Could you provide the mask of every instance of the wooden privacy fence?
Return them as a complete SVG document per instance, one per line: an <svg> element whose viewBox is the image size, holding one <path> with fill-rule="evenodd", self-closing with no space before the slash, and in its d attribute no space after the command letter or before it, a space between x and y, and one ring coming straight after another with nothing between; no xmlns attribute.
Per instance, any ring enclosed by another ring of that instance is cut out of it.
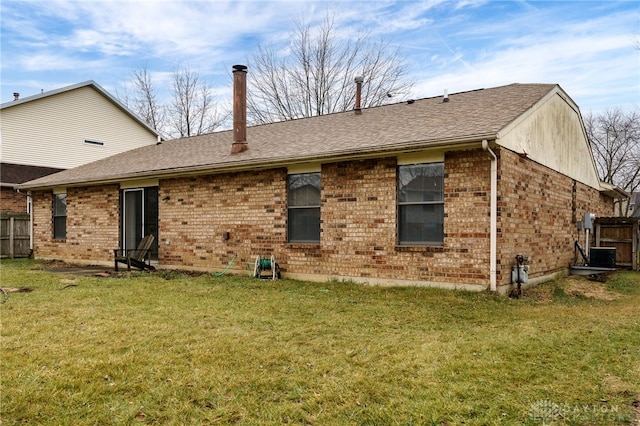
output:
<svg viewBox="0 0 640 426"><path fill-rule="evenodd" d="M28 257L30 254L30 222L28 214L12 214L2 213L0 216L0 258Z"/></svg>
<svg viewBox="0 0 640 426"><path fill-rule="evenodd" d="M640 270L640 218L624 217L613 217L609 218L597 218L595 222L595 243L596 247L611 247L616 249L616 265L626 267L630 267L634 270Z"/></svg>

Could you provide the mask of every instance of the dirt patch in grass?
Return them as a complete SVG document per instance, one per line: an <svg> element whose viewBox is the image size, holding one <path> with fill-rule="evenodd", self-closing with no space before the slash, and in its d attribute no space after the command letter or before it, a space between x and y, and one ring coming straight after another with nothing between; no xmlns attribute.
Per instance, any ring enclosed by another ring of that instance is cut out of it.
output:
<svg viewBox="0 0 640 426"><path fill-rule="evenodd" d="M5 287L1 289L3 290L7 293L29 292L33 291L33 289L28 287L22 287L18 288L12 287Z"/></svg>
<svg viewBox="0 0 640 426"><path fill-rule="evenodd" d="M600 300L613 300L618 299L620 295L609 290L605 284L587 279L583 277L575 277L571 276L566 278L565 293L568 295L592 298Z"/></svg>
<svg viewBox="0 0 640 426"><path fill-rule="evenodd" d="M523 297L543 303L550 303L559 295L563 295L570 298L592 298L592 299L609 301L617 299L622 296L618 293L613 291L604 283L581 276L567 276L561 280L544 283L534 287L526 289L523 293Z"/></svg>
<svg viewBox="0 0 640 426"><path fill-rule="evenodd" d="M47 260L35 265L38 266L42 265L42 268L46 270L56 269L69 268L76 268L81 266L79 265L71 264L61 260ZM41 268L36 268L39 269Z"/></svg>
<svg viewBox="0 0 640 426"><path fill-rule="evenodd" d="M548 303L552 302L553 298L553 289L551 285L547 284L543 284L524 290L522 294L522 298L530 299L542 303Z"/></svg>
<svg viewBox="0 0 640 426"><path fill-rule="evenodd" d="M142 271L135 268L128 272L126 268L122 268L117 272L104 266L94 266L69 263L59 260L51 260L42 262L42 268L48 272L59 273L82 276L93 276L105 278L126 278L139 275L149 275L161 277L167 280L191 277L197 277L210 274L209 273L200 271L194 271L175 269L160 269L153 271Z"/></svg>

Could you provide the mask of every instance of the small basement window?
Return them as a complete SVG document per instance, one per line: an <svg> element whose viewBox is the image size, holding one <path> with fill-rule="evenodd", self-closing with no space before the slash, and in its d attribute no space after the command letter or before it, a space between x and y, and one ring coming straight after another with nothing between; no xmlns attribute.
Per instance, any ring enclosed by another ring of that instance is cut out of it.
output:
<svg viewBox="0 0 640 426"><path fill-rule="evenodd" d="M92 140L86 139L85 138L84 143L88 145L99 146L104 146L104 142Z"/></svg>

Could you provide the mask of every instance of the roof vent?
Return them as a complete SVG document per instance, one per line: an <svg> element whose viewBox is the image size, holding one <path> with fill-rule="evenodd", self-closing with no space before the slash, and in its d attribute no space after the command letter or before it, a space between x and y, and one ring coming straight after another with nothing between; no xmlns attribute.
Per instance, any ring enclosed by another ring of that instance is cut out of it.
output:
<svg viewBox="0 0 640 426"><path fill-rule="evenodd" d="M447 89L444 89L443 99L443 103L449 102L448 91Z"/></svg>
<svg viewBox="0 0 640 426"><path fill-rule="evenodd" d="M20 94L19 92L14 92L13 94L14 98L14 102L15 101L19 100Z"/></svg>

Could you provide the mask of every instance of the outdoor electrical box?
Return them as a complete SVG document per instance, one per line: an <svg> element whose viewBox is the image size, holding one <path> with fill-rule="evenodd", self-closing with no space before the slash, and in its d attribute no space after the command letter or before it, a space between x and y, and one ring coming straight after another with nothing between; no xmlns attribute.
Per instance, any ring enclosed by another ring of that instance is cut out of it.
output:
<svg viewBox="0 0 640 426"><path fill-rule="evenodd" d="M592 230L596 216L594 213L586 212L584 218L584 229Z"/></svg>

